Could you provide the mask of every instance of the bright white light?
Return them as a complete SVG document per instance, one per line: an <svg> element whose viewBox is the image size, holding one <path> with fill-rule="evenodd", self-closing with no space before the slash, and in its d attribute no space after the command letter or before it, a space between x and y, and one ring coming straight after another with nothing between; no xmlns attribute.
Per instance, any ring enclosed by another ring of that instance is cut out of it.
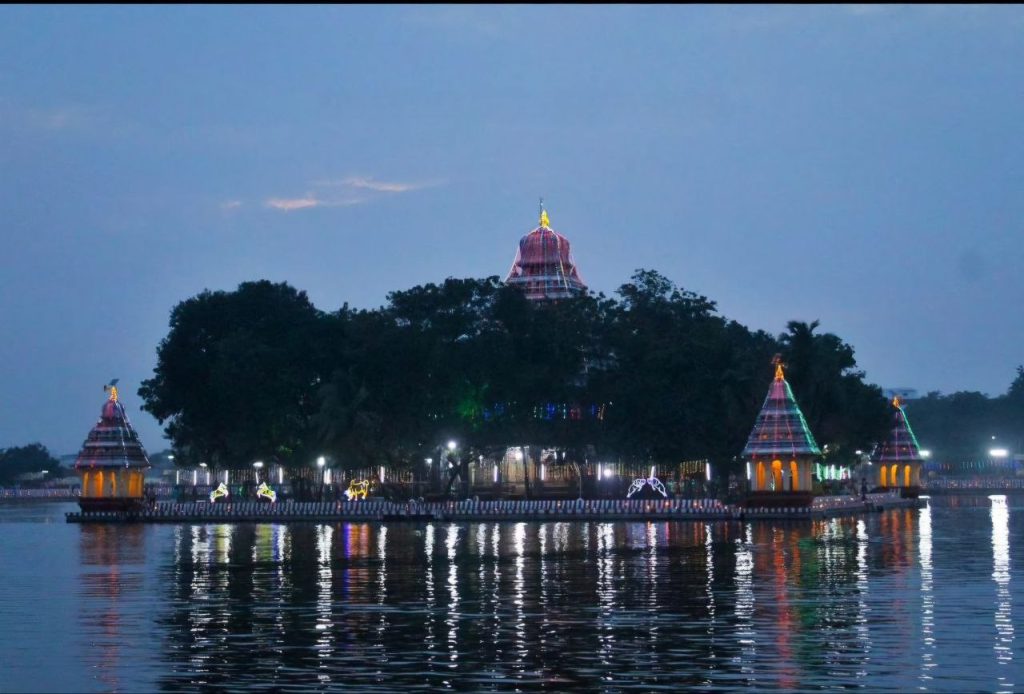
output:
<svg viewBox="0 0 1024 694"><path fill-rule="evenodd" d="M205 468L203 469L207 468L207 463L203 462L201 462L199 463L200 467Z"/></svg>
<svg viewBox="0 0 1024 694"><path fill-rule="evenodd" d="M1003 448L994 448L989 450L990 457L997 458L1006 458L1008 455L1008 450Z"/></svg>
<svg viewBox="0 0 1024 694"><path fill-rule="evenodd" d="M454 440L450 440L447 444L448 449L451 451L456 450L454 449L458 446Z"/></svg>
<svg viewBox="0 0 1024 694"><path fill-rule="evenodd" d="M493 479L494 483L498 483L499 475L499 469L497 464L495 464L493 470Z"/></svg>
<svg viewBox="0 0 1024 694"><path fill-rule="evenodd" d="M278 474L279 480L279 485L283 485L283 467L279 467L279 476Z"/></svg>
<svg viewBox="0 0 1024 694"><path fill-rule="evenodd" d="M193 486L197 485L198 477L198 471L194 470L193 473Z"/></svg>
<svg viewBox="0 0 1024 694"><path fill-rule="evenodd" d="M425 459L425 461L428 466L432 464L433 460L429 457Z"/></svg>
<svg viewBox="0 0 1024 694"><path fill-rule="evenodd" d="M545 481L545 464L542 463L540 466L540 479L541 481Z"/></svg>
<svg viewBox="0 0 1024 694"><path fill-rule="evenodd" d="M382 483L385 481L385 470L384 466L380 466L379 471L379 478Z"/></svg>
<svg viewBox="0 0 1024 694"><path fill-rule="evenodd" d="M710 463L706 463L706 480L709 481L711 480L711 467Z"/></svg>
<svg viewBox="0 0 1024 694"><path fill-rule="evenodd" d="M751 479L751 463L748 461L746 464L746 477L748 481Z"/></svg>
<svg viewBox="0 0 1024 694"><path fill-rule="evenodd" d="M613 474L613 470L609 467L605 467L603 473L604 478L606 479L610 478Z"/></svg>
<svg viewBox="0 0 1024 694"><path fill-rule="evenodd" d="M253 467L257 469L261 469L264 465L262 461L256 461L253 463Z"/></svg>
<svg viewBox="0 0 1024 694"><path fill-rule="evenodd" d="M859 450L859 449L855 451L855 454L859 456L862 455L862 450Z"/></svg>
<svg viewBox="0 0 1024 694"><path fill-rule="evenodd" d="M922 458L927 459L931 457L931 451L926 449L923 449L919 451Z"/></svg>
<svg viewBox="0 0 1024 694"><path fill-rule="evenodd" d="M331 469L324 469L324 484L329 485L332 483Z"/></svg>
<svg viewBox="0 0 1024 694"><path fill-rule="evenodd" d="M326 465L326 460L324 456L321 456L317 458L317 465L322 468Z"/></svg>

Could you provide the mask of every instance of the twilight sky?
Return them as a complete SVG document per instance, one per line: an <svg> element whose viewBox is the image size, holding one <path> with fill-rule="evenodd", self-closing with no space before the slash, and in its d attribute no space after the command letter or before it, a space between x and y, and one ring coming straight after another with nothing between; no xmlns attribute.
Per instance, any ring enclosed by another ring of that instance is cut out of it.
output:
<svg viewBox="0 0 1024 694"><path fill-rule="evenodd" d="M75 452L100 412L103 382L119 376L128 412L150 452L165 447L157 422L139 410L138 384L151 374L172 305L205 289L233 289L241 281L266 278L304 288L319 308L380 306L389 290L455 277L505 275L520 237L536 225L537 198L544 196L553 227L568 236L585 282L611 294L638 267L652 268L717 302L723 315L778 334L789 320L815 320L853 345L870 382L920 390L1004 392L1024 358L1024 243L1024 7L128 7L4 7L0 8L0 373L8 394L0 400L0 447L41 441L57 454Z"/></svg>

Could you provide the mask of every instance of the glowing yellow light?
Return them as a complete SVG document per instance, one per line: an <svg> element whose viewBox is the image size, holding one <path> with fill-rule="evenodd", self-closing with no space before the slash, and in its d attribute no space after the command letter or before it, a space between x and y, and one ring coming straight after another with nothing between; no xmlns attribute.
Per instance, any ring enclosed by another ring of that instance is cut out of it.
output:
<svg viewBox="0 0 1024 694"><path fill-rule="evenodd" d="M550 229L549 223L549 219L546 210L542 209L540 217L540 227L546 229Z"/></svg>
<svg viewBox="0 0 1024 694"><path fill-rule="evenodd" d="M349 488L344 492L349 501L356 500L365 499L367 496L369 488L369 481L365 480L357 481L353 479L350 483Z"/></svg>
<svg viewBox="0 0 1024 694"><path fill-rule="evenodd" d="M265 481L257 488L257 498L267 498L271 503L276 502L276 492L273 491Z"/></svg>
<svg viewBox="0 0 1024 694"><path fill-rule="evenodd" d="M898 395L894 395L892 402L892 404L895 408L900 409L902 404L900 399Z"/></svg>
<svg viewBox="0 0 1024 694"><path fill-rule="evenodd" d="M219 486L210 493L210 502L213 503L219 498L229 496L229 491L227 487L223 482Z"/></svg>
<svg viewBox="0 0 1024 694"><path fill-rule="evenodd" d="M775 380L784 380L784 374L783 367L781 363L777 363L776 366L775 376Z"/></svg>
<svg viewBox="0 0 1024 694"><path fill-rule="evenodd" d="M110 393L109 400L113 402L118 402L118 392L116 386L110 386Z"/></svg>

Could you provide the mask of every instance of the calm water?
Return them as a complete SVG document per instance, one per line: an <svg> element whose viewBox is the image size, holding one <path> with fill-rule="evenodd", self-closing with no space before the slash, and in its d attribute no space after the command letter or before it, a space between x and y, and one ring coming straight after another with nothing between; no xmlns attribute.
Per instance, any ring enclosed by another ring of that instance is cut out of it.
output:
<svg viewBox="0 0 1024 694"><path fill-rule="evenodd" d="M0 575L0 691L21 691L260 689L396 688L653 690L690 685L711 690L860 688L907 691L1024 691L1024 653L1022 649L1024 497L934 499L930 510L899 510L859 519L798 523L541 523L108 526L66 525L62 516L73 504L0 504L3 555Z"/></svg>

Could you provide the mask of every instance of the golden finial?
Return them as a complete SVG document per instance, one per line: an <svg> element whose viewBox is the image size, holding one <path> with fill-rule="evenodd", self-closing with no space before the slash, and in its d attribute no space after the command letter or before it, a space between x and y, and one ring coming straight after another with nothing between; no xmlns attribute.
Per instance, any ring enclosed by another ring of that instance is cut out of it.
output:
<svg viewBox="0 0 1024 694"><path fill-rule="evenodd" d="M543 197L540 200L540 219L539 223L541 228L546 229L550 229L549 223L549 219L545 209L543 205Z"/></svg>
<svg viewBox="0 0 1024 694"><path fill-rule="evenodd" d="M902 402L897 394L893 396L892 404L895 408L900 409L901 409Z"/></svg>
<svg viewBox="0 0 1024 694"><path fill-rule="evenodd" d="M118 392L116 387L116 383L120 380L118 379L113 379L110 383L104 386L104 391L110 390L109 400L113 402L118 402Z"/></svg>
<svg viewBox="0 0 1024 694"><path fill-rule="evenodd" d="M774 379L776 380L784 380L784 372L783 368L781 355L777 354L772 358L772 362L776 367Z"/></svg>

